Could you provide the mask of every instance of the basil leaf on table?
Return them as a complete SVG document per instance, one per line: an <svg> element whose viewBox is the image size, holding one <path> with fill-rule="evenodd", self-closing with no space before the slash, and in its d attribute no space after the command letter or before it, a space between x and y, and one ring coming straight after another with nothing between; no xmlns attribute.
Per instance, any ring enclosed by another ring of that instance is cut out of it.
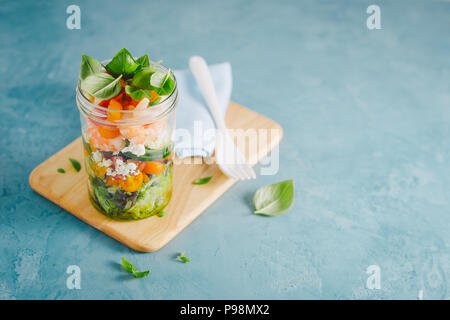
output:
<svg viewBox="0 0 450 320"><path fill-rule="evenodd" d="M206 177L194 180L193 183L193 184L200 185L206 184L214 177L210 176L207 176L209 177Z"/></svg>
<svg viewBox="0 0 450 320"><path fill-rule="evenodd" d="M136 278L140 278L145 277L149 274L150 271L149 270L142 272L134 271L133 274Z"/></svg>
<svg viewBox="0 0 450 320"><path fill-rule="evenodd" d="M184 257L184 253L179 254L176 258L178 259L184 263L190 262L190 259L185 256Z"/></svg>
<svg viewBox="0 0 450 320"><path fill-rule="evenodd" d="M78 160L71 158L69 158L69 160L71 163L74 169L78 172L81 170L81 165Z"/></svg>
<svg viewBox="0 0 450 320"><path fill-rule="evenodd" d="M122 265L124 269L128 272L133 273L131 272L135 271L135 269L133 265L123 257L122 258Z"/></svg>
<svg viewBox="0 0 450 320"><path fill-rule="evenodd" d="M137 59L136 62L142 66L143 67L149 67L150 65L150 63L149 58L147 54L146 54L142 56Z"/></svg>
<svg viewBox="0 0 450 320"><path fill-rule="evenodd" d="M269 216L276 216L281 214L290 209L293 203L294 197L294 185L293 180L286 180L281 182L261 187L257 191L254 196L253 200L255 208L254 214L257 214Z"/></svg>
<svg viewBox="0 0 450 320"><path fill-rule="evenodd" d="M145 277L149 274L150 271L148 270L141 272L137 271L134 266L133 264L132 264L123 257L122 258L122 265L124 269L128 272L133 274L136 278L140 278Z"/></svg>
<svg viewBox="0 0 450 320"><path fill-rule="evenodd" d="M142 66L135 61L131 54L127 49L123 48L116 54L113 58L105 67L107 71L113 74L118 75L131 75L135 73Z"/></svg>
<svg viewBox="0 0 450 320"><path fill-rule="evenodd" d="M62 168L58 168L57 171L59 173L65 173L65 170Z"/></svg>
<svg viewBox="0 0 450 320"><path fill-rule="evenodd" d="M120 92L121 88L120 82L121 76L115 79L111 75L102 72L93 74L81 81L81 88L86 91L92 96L104 100L109 99L115 96Z"/></svg>
<svg viewBox="0 0 450 320"><path fill-rule="evenodd" d="M80 68L80 79L83 80L87 78L89 76L93 74L101 72L103 67L101 63L95 59L89 56L83 54L82 56Z"/></svg>

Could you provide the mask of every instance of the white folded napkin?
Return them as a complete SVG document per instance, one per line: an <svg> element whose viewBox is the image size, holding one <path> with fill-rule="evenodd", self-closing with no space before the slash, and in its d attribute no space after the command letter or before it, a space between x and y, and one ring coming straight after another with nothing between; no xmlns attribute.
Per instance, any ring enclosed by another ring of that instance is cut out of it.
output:
<svg viewBox="0 0 450 320"><path fill-rule="evenodd" d="M215 131L215 124L204 99L193 75L189 69L174 71L178 86L179 100L176 112L175 153L180 158L192 156L197 156L208 157L214 152L216 138ZM231 65L227 62L223 63L210 65L209 68L217 94L222 114L224 117L230 100L232 85L232 80Z"/></svg>

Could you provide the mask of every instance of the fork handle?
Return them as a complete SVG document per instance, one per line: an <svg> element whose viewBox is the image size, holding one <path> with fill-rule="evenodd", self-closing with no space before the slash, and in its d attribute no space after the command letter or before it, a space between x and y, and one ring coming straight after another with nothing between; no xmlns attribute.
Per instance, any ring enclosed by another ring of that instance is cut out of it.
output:
<svg viewBox="0 0 450 320"><path fill-rule="evenodd" d="M216 124L217 129L222 130L226 129L225 121L220 111L220 106L216 92L206 61L202 57L198 56L192 56L189 61L190 69L194 76L206 102L210 110Z"/></svg>

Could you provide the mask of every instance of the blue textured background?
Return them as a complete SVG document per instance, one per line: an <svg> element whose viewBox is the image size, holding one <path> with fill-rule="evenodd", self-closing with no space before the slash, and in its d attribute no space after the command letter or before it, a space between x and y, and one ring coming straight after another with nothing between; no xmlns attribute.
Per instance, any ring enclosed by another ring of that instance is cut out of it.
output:
<svg viewBox="0 0 450 320"><path fill-rule="evenodd" d="M424 290L424 298L449 298L450 244L450 147L449 143L450 125L450 3L446 1L243 1L181 1L76 1L82 12L82 30L67 30L66 25L66 8L73 1L2 1L0 7L0 102L0 139L2 154L0 160L0 298L64 299L93 298L247 298L416 299L420 289ZM232 99L276 120L284 127L285 135L281 145L281 169L277 176L261 176L256 180L236 184L168 245L155 253L145 254L135 252L82 222L32 191L28 184L28 176L33 168L79 135L80 128L74 93L81 53L105 60L124 46L137 55L147 53L174 68L185 68L190 55L201 54L211 63L230 61L233 67L234 85ZM249 197L259 186L289 178L296 180L295 205L290 212L274 219L252 215ZM130 279L117 265L124 255L140 269L151 268L151 275L145 279ZM74 263L82 269L82 290L66 289L66 268ZM382 30L367 30L366 9L371 3L381 6ZM373 263L381 267L381 290L366 289L366 268ZM174 254L184 250L192 262L184 265L174 260Z"/></svg>

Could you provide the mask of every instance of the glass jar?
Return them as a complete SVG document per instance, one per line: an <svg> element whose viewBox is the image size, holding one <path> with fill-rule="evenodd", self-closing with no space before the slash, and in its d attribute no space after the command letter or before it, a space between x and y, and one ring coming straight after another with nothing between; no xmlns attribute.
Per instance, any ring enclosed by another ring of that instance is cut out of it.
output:
<svg viewBox="0 0 450 320"><path fill-rule="evenodd" d="M167 96L162 96L157 104L147 107L133 100L134 107L124 105L122 110L111 109L110 103L112 99L102 101L91 97L81 89L79 82L76 91L76 99L80 114L82 134L84 149L84 162L88 177L88 190L90 199L95 208L102 213L111 218L119 220L135 220L150 217L162 211L168 204L171 198L173 182L173 145L175 125L175 111L178 100L178 93L176 79L172 73L175 86L171 94ZM157 68L164 72L168 72L168 68L158 64Z"/></svg>

